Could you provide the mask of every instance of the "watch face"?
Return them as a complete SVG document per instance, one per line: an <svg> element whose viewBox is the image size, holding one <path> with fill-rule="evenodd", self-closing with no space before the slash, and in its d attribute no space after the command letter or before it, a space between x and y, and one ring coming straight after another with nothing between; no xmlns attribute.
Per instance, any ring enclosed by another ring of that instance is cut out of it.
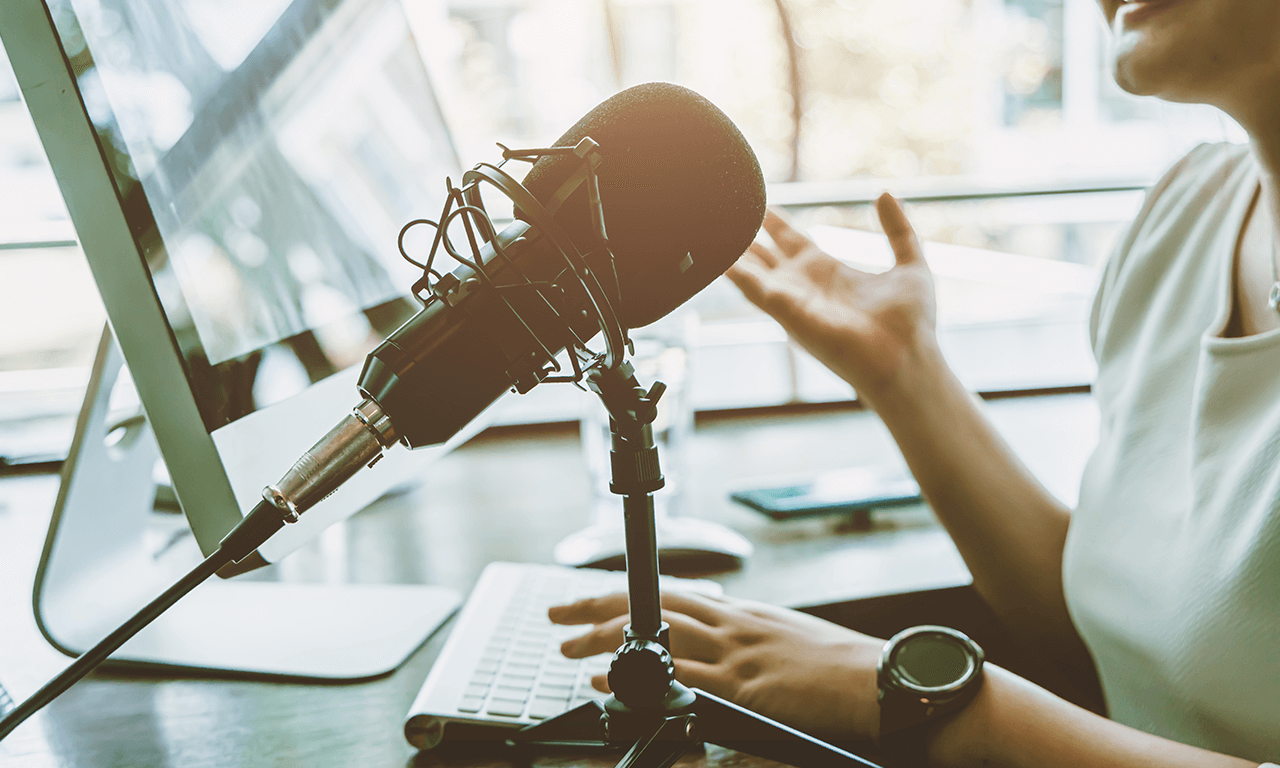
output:
<svg viewBox="0 0 1280 768"><path fill-rule="evenodd" d="M912 636L897 647L893 660L893 667L900 681L916 688L944 689L962 683L973 671L976 663L969 649L959 640L944 634L930 632Z"/></svg>

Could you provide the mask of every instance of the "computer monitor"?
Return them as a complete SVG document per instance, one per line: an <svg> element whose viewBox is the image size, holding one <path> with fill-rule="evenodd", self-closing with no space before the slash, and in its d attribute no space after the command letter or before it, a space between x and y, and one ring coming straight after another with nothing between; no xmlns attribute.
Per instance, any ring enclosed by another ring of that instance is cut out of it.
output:
<svg viewBox="0 0 1280 768"><path fill-rule="evenodd" d="M418 273L400 259L395 240L404 222L440 210L446 175L459 173L459 161L399 0L256 0L234 3L151 0L5 0L0 20L4 42L107 310L111 332L124 357L179 500L202 551L207 554L304 451L360 400L353 385L364 355L417 307L405 294ZM164 587L124 542L109 547L113 517L135 515L152 473L125 465L146 466L149 434L104 448L106 401L118 362L107 339L99 355L37 584L37 614L49 639L69 652L83 649L142 601L126 584L146 581L149 595ZM261 561L275 561L326 527L358 510L481 428L479 422L440 447L390 453L375 471L362 473L259 550ZM382 661L335 670L323 655L295 669L287 658L207 660L202 651L172 647L195 641L174 624L132 644L135 660L322 677L361 677L388 669ZM429 632L452 608L455 596L397 593L385 605L432 614L405 631ZM289 622L270 618L272 596L256 608L187 608L197 634L209 631L217 610L275 624L303 621L296 592ZM366 596L349 599L361 616L329 620L333 623L367 620L378 601ZM316 593L314 602L333 611L333 596ZM116 587L94 590L108 570Z"/></svg>

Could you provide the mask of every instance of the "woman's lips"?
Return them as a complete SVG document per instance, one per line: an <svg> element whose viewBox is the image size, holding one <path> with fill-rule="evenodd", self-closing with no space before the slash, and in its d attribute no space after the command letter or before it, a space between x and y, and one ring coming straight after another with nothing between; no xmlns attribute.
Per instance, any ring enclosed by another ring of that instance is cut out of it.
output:
<svg viewBox="0 0 1280 768"><path fill-rule="evenodd" d="M1116 14L1116 24L1123 27L1139 23L1161 12L1170 6L1176 4L1177 0L1128 0L1118 7Z"/></svg>

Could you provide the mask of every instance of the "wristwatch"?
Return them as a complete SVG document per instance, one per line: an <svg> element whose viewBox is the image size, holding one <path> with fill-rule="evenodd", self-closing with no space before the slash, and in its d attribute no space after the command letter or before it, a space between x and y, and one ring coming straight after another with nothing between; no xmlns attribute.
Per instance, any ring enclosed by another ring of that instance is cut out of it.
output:
<svg viewBox="0 0 1280 768"><path fill-rule="evenodd" d="M922 625L902 631L887 642L877 664L878 696L880 711L880 746L883 759L890 768L919 768L927 764L927 736L940 721L959 711L973 699L981 685L984 654L980 646L962 632L942 626Z"/></svg>

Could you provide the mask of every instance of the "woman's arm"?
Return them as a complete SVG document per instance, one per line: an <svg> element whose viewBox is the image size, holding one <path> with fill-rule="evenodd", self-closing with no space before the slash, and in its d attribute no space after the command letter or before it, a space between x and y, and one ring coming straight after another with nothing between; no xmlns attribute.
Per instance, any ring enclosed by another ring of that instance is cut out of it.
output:
<svg viewBox="0 0 1280 768"><path fill-rule="evenodd" d="M872 739L879 733L876 663L885 642L792 610L730 598L711 598L667 592L662 595L663 618L671 625L670 639L677 679L818 737L828 739ZM968 706L933 732L928 745L930 765L959 768L981 767L1030 768L1244 768L1254 763L1156 737L1113 722L1067 702L1001 668L987 664L981 690ZM627 596L621 593L551 608L550 619L559 624L594 624L581 636L563 643L565 656L580 658L614 650L622 641L627 617ZM608 683L602 674L592 682L603 691Z"/></svg>
<svg viewBox="0 0 1280 768"><path fill-rule="evenodd" d="M877 201L877 210L895 256L896 266L882 274L867 274L851 268L827 254L772 210L764 222L773 244L756 242L728 274L746 296L779 321L792 337L856 389L860 398L878 412L895 438L928 501L952 537L971 572L977 590L1011 631L1043 648L1077 659L1088 659L1067 612L1062 590L1061 560L1070 512L1041 486L999 436L944 361L937 344L933 283L918 240L898 202L886 193Z"/></svg>
<svg viewBox="0 0 1280 768"><path fill-rule="evenodd" d="M1213 752L1148 734L1086 711L1002 669L988 666L982 690L970 705L936 732L929 746L929 764L953 768L1143 768L1251 768L1259 763Z"/></svg>
<svg viewBox="0 0 1280 768"><path fill-rule="evenodd" d="M979 401L964 389L932 343L911 359L898 386L881 394L874 407L892 433L925 496L959 550L972 575L975 588L1002 621L1024 644L1078 662L1089 658L1068 613L1062 587L1062 558L1070 511L1040 484L997 432L979 408Z"/></svg>

